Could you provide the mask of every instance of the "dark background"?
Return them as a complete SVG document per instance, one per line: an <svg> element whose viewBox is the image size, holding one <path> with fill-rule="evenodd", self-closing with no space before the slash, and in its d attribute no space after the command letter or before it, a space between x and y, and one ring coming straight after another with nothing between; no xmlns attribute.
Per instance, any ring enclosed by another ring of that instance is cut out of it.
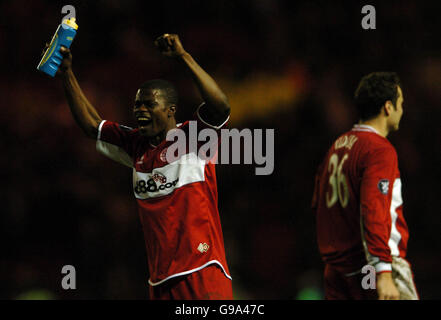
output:
<svg viewBox="0 0 441 320"><path fill-rule="evenodd" d="M255 176L253 165L218 165L219 204L227 254L236 299L322 299L322 264L316 247L314 222L309 208L315 170L333 140L358 120L352 102L353 92L362 76L373 71L397 71L401 78L405 102L400 131L389 136L398 153L403 185L404 211L410 230L408 254L422 299L439 299L441 282L440 137L441 54L440 49L440 19L436 3L423 1L389 1L375 2L238 0L234 1L193 1L2 1L0 5L0 132L1 138L0 299L145 299L147 295L147 264L141 227L131 189L131 171L95 152L95 143L85 138L72 119L58 78L53 79L36 70L44 44L50 40L62 17L61 8L69 3L75 6L79 29L72 46L74 70L86 95L104 119L134 125L131 111L137 86L148 79L164 78L176 83L181 96L179 120L186 120L201 100L189 74L175 62L159 55L153 46L153 40L163 33L179 33L185 49L216 79L229 98L232 109L230 128L275 128L275 170L271 176ZM61 288L62 265L74 265L77 272L77 290L68 292ZM363 30L361 9L367 3L376 7L377 30Z"/></svg>

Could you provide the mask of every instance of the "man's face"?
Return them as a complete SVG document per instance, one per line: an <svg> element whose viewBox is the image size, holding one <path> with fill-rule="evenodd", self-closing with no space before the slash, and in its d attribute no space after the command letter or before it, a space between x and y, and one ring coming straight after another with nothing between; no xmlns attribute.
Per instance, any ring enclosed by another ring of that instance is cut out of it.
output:
<svg viewBox="0 0 441 320"><path fill-rule="evenodd" d="M136 94L135 101L135 105L133 111L138 124L139 131L142 136L153 137L166 130L170 116L170 107L167 102L160 89L139 89Z"/></svg>
<svg viewBox="0 0 441 320"><path fill-rule="evenodd" d="M397 89L398 91L398 96L395 108L391 108L390 117L389 115L388 123L389 131L396 131L399 129L399 125L401 118L403 114L403 108L402 106L404 101L403 96L403 94L401 89L398 85Z"/></svg>

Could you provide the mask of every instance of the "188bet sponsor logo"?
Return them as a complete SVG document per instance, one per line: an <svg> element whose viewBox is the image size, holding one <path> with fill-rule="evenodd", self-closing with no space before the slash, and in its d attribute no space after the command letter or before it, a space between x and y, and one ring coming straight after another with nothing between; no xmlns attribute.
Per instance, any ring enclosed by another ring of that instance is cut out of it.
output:
<svg viewBox="0 0 441 320"><path fill-rule="evenodd" d="M150 192L155 192L171 188L175 186L179 180L179 178L171 182L167 182L167 178L164 176L160 174L156 173L150 179L146 180L138 180L136 183L134 190L136 194L138 194Z"/></svg>

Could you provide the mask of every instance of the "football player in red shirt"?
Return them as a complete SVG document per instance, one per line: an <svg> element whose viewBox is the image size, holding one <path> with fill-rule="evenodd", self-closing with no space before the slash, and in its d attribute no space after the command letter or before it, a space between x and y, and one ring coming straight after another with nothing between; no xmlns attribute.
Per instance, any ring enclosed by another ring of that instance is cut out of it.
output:
<svg viewBox="0 0 441 320"><path fill-rule="evenodd" d="M408 239L408 228L403 215L403 202L401 194L401 182L396 150L386 138L390 132L398 130L403 111L403 94L398 76L391 72L376 72L363 77L355 93L355 101L361 119L353 128L336 139L319 168L316 177L312 206L315 213L319 251L325 264L324 278L326 299L379 299L384 300L407 299L419 299L414 283L410 265L405 259ZM367 264L374 266L376 275L376 290L362 287L362 280L365 275L360 270Z"/></svg>
<svg viewBox="0 0 441 320"><path fill-rule="evenodd" d="M136 93L133 111L138 123L138 128L133 129L102 118L84 95L72 70L72 56L69 49L62 47L61 51L64 57L60 70L67 100L75 120L89 138L97 140L97 150L116 161L133 169L133 188L143 229L147 253L149 270L149 294L151 299L233 299L231 279L225 256L224 244L217 203L218 201L215 168L214 163L200 158L188 148L183 156L187 161L167 161L167 148L174 142L166 140L167 133L176 128L183 130L188 138L190 125L189 120L181 124L176 124L177 93L172 84L163 80L154 80L144 83ZM184 65L190 72L199 90L204 101L195 112L193 119L198 131L205 128L220 129L228 122L230 111L228 100L216 83L196 62L189 53L185 51L178 36L173 34L166 34L156 39L155 44L162 54L175 59Z"/></svg>

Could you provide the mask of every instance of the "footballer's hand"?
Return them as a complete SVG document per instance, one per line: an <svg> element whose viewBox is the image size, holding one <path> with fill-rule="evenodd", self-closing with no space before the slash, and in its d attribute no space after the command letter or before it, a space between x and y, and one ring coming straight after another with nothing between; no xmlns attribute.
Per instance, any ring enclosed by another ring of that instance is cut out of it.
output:
<svg viewBox="0 0 441 320"><path fill-rule="evenodd" d="M60 47L60 52L63 57L63 60L58 69L56 73L58 75L64 73L69 69L71 68L72 64L72 55L69 49L63 46ZM41 54L41 57L43 57L47 49L49 48L50 44L46 42L43 50Z"/></svg>
<svg viewBox="0 0 441 320"><path fill-rule="evenodd" d="M186 52L183 47L178 35L174 34L164 34L156 39L154 43L155 45L163 55L168 56L166 57L177 58L182 57Z"/></svg>
<svg viewBox="0 0 441 320"><path fill-rule="evenodd" d="M392 273L390 272L385 272L377 274L376 289L377 287L378 299L381 300L399 300L400 298L400 294L395 285L392 277Z"/></svg>
<svg viewBox="0 0 441 320"><path fill-rule="evenodd" d="M57 74L64 74L66 71L71 69L72 65L72 55L70 49L66 48L68 47L61 46L60 48L60 52L63 57L63 60L59 67L57 71Z"/></svg>

